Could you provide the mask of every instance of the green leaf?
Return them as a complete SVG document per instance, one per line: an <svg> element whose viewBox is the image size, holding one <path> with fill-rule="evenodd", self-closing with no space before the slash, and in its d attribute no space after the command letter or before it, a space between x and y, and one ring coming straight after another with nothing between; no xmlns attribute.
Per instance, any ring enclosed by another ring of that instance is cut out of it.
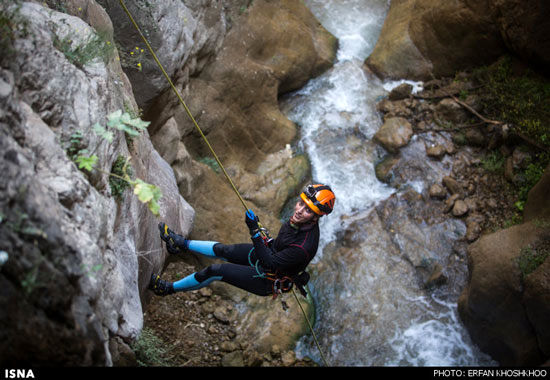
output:
<svg viewBox="0 0 550 380"><path fill-rule="evenodd" d="M122 114L122 110L118 109L120 110L115 111L112 113L108 115L108 121L107 126L110 127L117 127L115 126L121 123L121 121L120 121Z"/></svg>
<svg viewBox="0 0 550 380"><path fill-rule="evenodd" d="M115 129L116 128L132 136L139 136L140 133L131 127L127 125L124 123L122 123L115 125Z"/></svg>
<svg viewBox="0 0 550 380"><path fill-rule="evenodd" d="M162 193L160 189L156 186L145 182L140 179L136 179L134 188L134 192L142 203L146 203L153 214L157 216L159 215L159 206L157 201L162 197Z"/></svg>
<svg viewBox="0 0 550 380"><path fill-rule="evenodd" d="M136 118L128 121L127 124L136 128L143 130L145 130L150 123L142 120L140 118Z"/></svg>
<svg viewBox="0 0 550 380"><path fill-rule="evenodd" d="M78 165L79 170L80 169L84 169L92 172L93 166L97 163L98 159L99 158L95 155L93 155L89 157L84 156L80 156L75 159L75 161Z"/></svg>
<svg viewBox="0 0 550 380"><path fill-rule="evenodd" d="M97 123L93 125L93 129L96 134L111 143L113 140L114 134L110 131L109 131L98 123Z"/></svg>

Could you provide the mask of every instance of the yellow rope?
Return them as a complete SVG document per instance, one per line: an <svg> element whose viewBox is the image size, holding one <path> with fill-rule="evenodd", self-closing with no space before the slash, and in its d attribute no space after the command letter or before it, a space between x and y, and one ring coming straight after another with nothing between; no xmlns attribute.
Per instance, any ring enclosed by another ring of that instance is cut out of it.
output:
<svg viewBox="0 0 550 380"><path fill-rule="evenodd" d="M153 57L155 61L170 85L184 109L205 142L228 181L245 209L248 211L248 207L220 160L187 106L182 97L167 73L158 58L148 41L141 31L137 23L126 6L123 0L119 0L119 2ZM315 342L325 365L329 366L325 358L318 342L312 326L293 288L292 290L295 298L306 320ZM260 223L257 224L261 227Z"/></svg>
<svg viewBox="0 0 550 380"><path fill-rule="evenodd" d="M148 41L141 31L139 27L126 6L123 0L118 0L145 44L152 55L155 61L164 75L189 117L204 140L219 166L241 202L246 211L248 208L246 203L238 191L235 185L222 164L220 160L193 116L182 97L162 65Z"/></svg>
<svg viewBox="0 0 550 380"><path fill-rule="evenodd" d="M327 365L328 367L328 363L324 355L323 356L323 351L321 350L320 345L318 341L308 317L307 317L306 313L301 304L294 289L292 287L292 291L295 298L307 322L309 328L311 332L322 359L326 367Z"/></svg>

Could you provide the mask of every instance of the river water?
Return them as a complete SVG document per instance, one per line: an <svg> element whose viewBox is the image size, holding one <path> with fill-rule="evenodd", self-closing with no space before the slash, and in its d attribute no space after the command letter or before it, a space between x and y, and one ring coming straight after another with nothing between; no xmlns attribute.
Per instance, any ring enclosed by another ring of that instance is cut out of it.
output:
<svg viewBox="0 0 550 380"><path fill-rule="evenodd" d="M281 100L281 108L288 118L300 126L301 137L295 148L307 154L311 162L314 181L330 184L337 196L336 208L331 215L321 219L322 238L317 256L313 262L314 269L310 289L316 304L316 318L315 331L328 362L337 366L470 366L495 364L474 346L458 317L456 303L461 289L430 292L419 286L410 257L421 252L424 260L447 260L454 257L451 252L452 241L465 234L463 222L447 221L432 226L422 222L415 224L396 214L394 222L382 222L373 210L382 201L395 194L397 190L378 181L374 172L374 163L381 158L381 150L370 140L383 123L375 107L377 102L400 82L382 82L364 69L363 63L374 47L389 8L389 0L304 0L320 22L340 41L336 64L328 72L308 83L305 87ZM308 356L321 363L321 357L309 334L299 341L296 350L299 356ZM460 280L455 282L461 285L466 275L466 263L457 261ZM420 193L426 188L420 177L408 185ZM394 227L403 233L399 236L390 234ZM406 230L421 238L412 239ZM405 250L410 252L407 261L403 257ZM414 153L415 140L408 149ZM422 83L412 83L418 90ZM347 236L346 243L342 243L342 236ZM416 241L414 246L405 240ZM438 171L436 177L446 174ZM396 251L395 245L402 247Z"/></svg>

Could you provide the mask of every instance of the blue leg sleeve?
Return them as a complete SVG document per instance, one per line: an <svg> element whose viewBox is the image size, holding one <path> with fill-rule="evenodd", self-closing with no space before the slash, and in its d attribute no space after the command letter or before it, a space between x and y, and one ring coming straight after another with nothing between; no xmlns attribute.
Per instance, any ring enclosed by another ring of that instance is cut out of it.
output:
<svg viewBox="0 0 550 380"><path fill-rule="evenodd" d="M227 259L217 256L216 255L213 249L214 245L219 244L218 242L214 241L188 240L188 249L193 252L203 255L203 256L219 258L223 260L227 261Z"/></svg>
<svg viewBox="0 0 550 380"><path fill-rule="evenodd" d="M196 290L207 286L214 281L218 281L222 279L222 276L213 276L201 282L197 281L195 277L195 273L194 273L178 281L173 283L174 290L177 292L180 291L187 291Z"/></svg>

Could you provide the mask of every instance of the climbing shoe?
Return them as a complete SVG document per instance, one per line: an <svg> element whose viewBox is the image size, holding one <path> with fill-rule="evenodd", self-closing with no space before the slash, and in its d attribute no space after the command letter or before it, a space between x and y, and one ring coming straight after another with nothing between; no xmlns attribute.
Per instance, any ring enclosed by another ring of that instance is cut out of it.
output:
<svg viewBox="0 0 550 380"><path fill-rule="evenodd" d="M175 291L172 283L161 279L159 274L152 273L149 285L149 289L153 291L157 295L164 296L175 293Z"/></svg>
<svg viewBox="0 0 550 380"><path fill-rule="evenodd" d="M160 234L160 238L166 243L166 248L170 254L178 254L183 252L188 249L188 241L182 236L175 233L167 227L166 223L160 222L158 226Z"/></svg>

